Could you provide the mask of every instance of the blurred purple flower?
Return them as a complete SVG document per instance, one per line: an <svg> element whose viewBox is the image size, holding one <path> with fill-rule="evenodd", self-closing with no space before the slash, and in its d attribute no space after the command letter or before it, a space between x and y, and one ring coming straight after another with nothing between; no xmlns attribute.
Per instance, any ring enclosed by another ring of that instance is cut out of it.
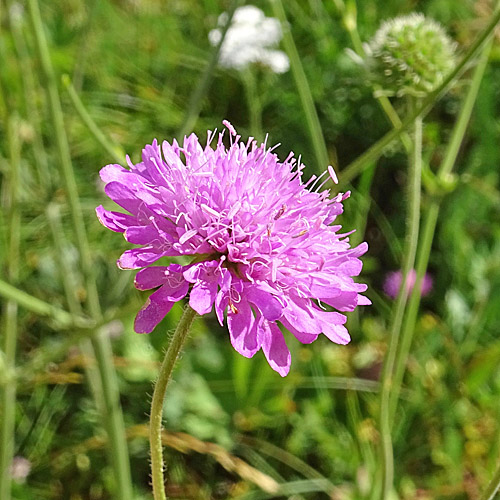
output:
<svg viewBox="0 0 500 500"><path fill-rule="evenodd" d="M329 199L329 190L319 191L329 177L313 191L320 179L314 176L305 183L302 179L303 165L290 154L282 164L266 144L259 145L252 139L243 144L232 125L225 121L231 144L228 150L223 143L224 132L220 133L215 150L210 146L216 132L208 132L207 146L203 149L194 133L185 139L182 148L177 142L147 145L143 150L141 162L135 165L128 160L130 170L114 164L104 167L100 173L107 196L131 214L107 211L100 205L96 210L99 220L107 228L124 234L126 240L140 247L125 251L117 262L121 269L139 269L134 284L140 291L157 288L135 318L135 332L150 333L176 303L189 293L189 305L202 316L214 308L221 326L226 315L231 343L241 355L251 357L262 348L270 366L282 376L288 374L291 358L277 320L302 343L311 343L322 333L335 343L346 344L350 339L345 323L346 316L335 311L326 311L322 304L329 305L339 311L351 311L358 305L367 305L371 302L361 294L367 285L355 283L352 278L360 273L363 264L358 258L368 250L366 242L350 249L348 234L339 234L340 225L330 225L343 210L342 202L350 196L348 192ZM191 263L187 265L150 266L161 257L192 255ZM336 181L334 170L329 166L328 173Z"/></svg>
<svg viewBox="0 0 500 500"><path fill-rule="evenodd" d="M402 273L401 270L390 272L386 275L383 286L384 291L390 298L395 299L399 293L402 281ZM421 296L425 296L429 294L432 288L433 282L432 277L426 272L422 281L421 292ZM406 287L408 293L411 293L416 281L416 272L413 268L409 273L407 278Z"/></svg>

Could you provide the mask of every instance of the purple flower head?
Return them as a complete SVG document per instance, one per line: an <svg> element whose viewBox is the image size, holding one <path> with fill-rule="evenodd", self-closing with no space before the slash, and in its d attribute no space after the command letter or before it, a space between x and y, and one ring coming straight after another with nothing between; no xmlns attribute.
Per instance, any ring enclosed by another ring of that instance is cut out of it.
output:
<svg viewBox="0 0 500 500"><path fill-rule="evenodd" d="M389 298L395 299L399 293L402 281L402 273L401 270L390 272L386 275L383 286L384 291ZM427 273L425 273L422 283L421 290L421 297L425 296L429 294L432 288L433 282L432 277ZM413 268L409 273L406 282L406 288L408 293L411 293L415 284L416 278L416 272Z"/></svg>
<svg viewBox="0 0 500 500"><path fill-rule="evenodd" d="M177 142L147 145L142 151L142 162L135 165L128 161L130 170L114 164L104 167L100 172L108 196L129 213L111 212L100 206L96 209L98 218L105 227L124 234L127 241L139 246L124 252L117 264L121 269L141 269L135 277L135 286L140 290L155 289L135 319L135 331L141 333L150 333L176 303L189 294L189 305L202 316L214 309L221 326L226 319L232 345L242 356L251 357L262 348L271 367L284 377L289 371L291 357L278 322L286 328L302 343L311 343L322 333L335 343L346 344L350 339L345 323L346 316L337 311L351 311L358 305L366 305L371 302L361 294L367 285L355 283L352 277L360 273L362 264L359 258L367 249L366 242L350 249L348 234L340 234L341 225L331 225L343 210L342 205L349 193L329 197L329 190L320 191L325 181L315 188L322 176L302 182L303 165L295 160L292 153L281 163L272 149L251 139L244 144L231 125L225 121L230 137L229 150L223 144L224 132L220 133L215 148L211 146L216 132L209 132L206 146L202 147L194 133L185 139L182 148ZM160 257L192 256L188 265L152 266ZM329 166L330 177L336 181L334 170ZM328 311L324 305L337 310Z"/></svg>

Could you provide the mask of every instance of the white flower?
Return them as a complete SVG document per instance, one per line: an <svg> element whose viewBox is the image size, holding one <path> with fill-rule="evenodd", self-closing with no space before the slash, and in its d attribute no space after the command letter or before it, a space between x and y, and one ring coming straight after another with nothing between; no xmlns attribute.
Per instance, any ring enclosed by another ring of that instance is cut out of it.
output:
<svg viewBox="0 0 500 500"><path fill-rule="evenodd" d="M275 73L284 73L288 71L290 66L288 56L284 52L277 50L266 50L262 55L262 63L270 67L271 70Z"/></svg>
<svg viewBox="0 0 500 500"><path fill-rule="evenodd" d="M281 24L276 18L267 18L260 9L250 4L236 9L230 26L227 32L220 51L219 64L224 67L241 70L253 63L259 63L268 67L275 73L285 73L289 68L289 61L287 55L283 52L275 49L282 37ZM211 44L215 46L220 42L222 35L221 31L228 18L227 13L219 15L218 28L211 30L208 37Z"/></svg>

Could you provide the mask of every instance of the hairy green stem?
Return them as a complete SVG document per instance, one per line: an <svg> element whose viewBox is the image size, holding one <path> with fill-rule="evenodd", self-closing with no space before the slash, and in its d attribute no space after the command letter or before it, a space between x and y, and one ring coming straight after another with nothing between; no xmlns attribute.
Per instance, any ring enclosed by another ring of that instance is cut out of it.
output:
<svg viewBox="0 0 500 500"><path fill-rule="evenodd" d="M71 213L86 286L88 308L92 319L99 323L102 318L90 249L83 218L74 171L72 166L69 148L64 125L64 121L56 79L50 58L49 50L45 36L39 6L37 0L28 0L30 18L45 84L52 126L56 143L57 153L66 188ZM132 500L133 492L123 417L119 401L118 383L112 361L112 351L109 337L102 335L97 335L92 338L92 345L95 352L105 404L105 411L102 416L105 422L110 439L112 462L116 484L116 497L122 500Z"/></svg>
<svg viewBox="0 0 500 500"><path fill-rule="evenodd" d="M172 371L176 361L188 334L196 313L192 308L186 306L169 345L160 369L155 386L152 400L150 420L150 436L151 470L154 500L166 500L164 473L164 468L162 438L162 423L163 407L167 385L171 377Z"/></svg>
<svg viewBox="0 0 500 500"><path fill-rule="evenodd" d="M290 65L305 116L317 164L316 171L323 171L330 163L328 152L320 123L307 78L288 23L282 1L280 0L270 0L275 17L280 20L283 32L283 44L290 60Z"/></svg>
<svg viewBox="0 0 500 500"><path fill-rule="evenodd" d="M10 467L12 462L14 447L16 394L16 381L11 377L15 370L15 363L18 329L17 322L18 318L17 303L9 299L3 306L3 337L1 345L2 352L0 354L3 358L2 363L5 374L2 378L5 382L0 385L0 415L0 497L4 500L11 500L11 474ZM18 279L19 268L20 226L19 194L20 178L20 147L18 135L18 117L16 113L11 113L6 117L7 125L7 138L9 147L10 167L7 180L8 184L8 189L2 202L3 207L6 213L7 225L9 229L6 268L8 280L15 283Z"/></svg>
<svg viewBox="0 0 500 500"><path fill-rule="evenodd" d="M112 158L118 163L122 164L126 162L125 154L121 147L111 142L101 130L89 114L74 88L68 75L63 75L61 79L63 85L67 91L72 103L81 119L91 133L97 141Z"/></svg>
<svg viewBox="0 0 500 500"><path fill-rule="evenodd" d="M339 178L342 185L348 183L380 156L388 145L405 131L409 129L418 117L422 118L426 115L441 96L445 93L452 82L461 75L489 37L500 20L500 10L497 10L493 15L489 23L469 48L455 69L446 77L441 85L433 92L426 97L417 108L402 121L401 126L393 129L386 134L364 153L343 169L340 173Z"/></svg>
<svg viewBox="0 0 500 500"><path fill-rule="evenodd" d="M190 98L184 120L177 134L177 138L181 142L186 134L191 132L199 116L202 102L207 93L211 83L219 57L220 51L228 29L229 29L235 11L241 4L243 0L233 0L229 10L226 23L222 29L220 41L213 50L211 57L197 85Z"/></svg>
<svg viewBox="0 0 500 500"><path fill-rule="evenodd" d="M408 304L408 308L403 325L400 345L395 368L390 405L390 422L394 420L399 393L403 378L406 364L414 333L421 297L421 285L427 268L439 212L440 198L434 198L431 202L423 225L422 238L419 249L416 267L416 280ZM491 46L491 42L484 49L474 72L469 90L464 101L459 115L454 127L449 144L445 153L444 159L438 171L438 179L447 179L456 161L473 109L487 64Z"/></svg>
<svg viewBox="0 0 500 500"><path fill-rule="evenodd" d="M402 273L402 281L398 296L393 308L389 333L389 344L384 364L381 382L380 407L381 459L382 489L381 496L383 500L387 498L393 486L394 464L389 412L390 408L390 397L393 385L393 375L402 322L408 297L406 284L408 276L414 265L419 233L421 188L422 152L422 119L417 116L414 126L414 142L413 149L409 164L408 183L408 208L406 234L403 254Z"/></svg>

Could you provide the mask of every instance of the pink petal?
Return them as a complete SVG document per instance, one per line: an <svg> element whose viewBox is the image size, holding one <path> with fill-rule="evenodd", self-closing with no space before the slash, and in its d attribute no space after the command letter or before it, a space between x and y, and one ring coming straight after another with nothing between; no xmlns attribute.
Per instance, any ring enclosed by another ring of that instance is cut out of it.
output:
<svg viewBox="0 0 500 500"><path fill-rule="evenodd" d="M130 178L131 172L118 164L109 164L102 168L99 173L101 179L104 183L108 183L116 181L122 183L127 184Z"/></svg>
<svg viewBox="0 0 500 500"><path fill-rule="evenodd" d="M257 337L257 327L256 320L247 302L240 302L237 306L237 313L228 308L227 319L231 342L235 350L247 358L253 357L256 352L260 349L260 344Z"/></svg>
<svg viewBox="0 0 500 500"><path fill-rule="evenodd" d="M181 271L182 271L182 266L176 264L172 264L169 266L160 266L148 267L141 270L136 274L134 282L135 286L138 290L148 290L162 285L173 278L177 278L180 283L184 281Z"/></svg>
<svg viewBox="0 0 500 500"><path fill-rule="evenodd" d="M333 342L339 344L344 345L349 343L351 339L347 329L343 325L325 324L323 326L323 334L329 338Z"/></svg>
<svg viewBox="0 0 500 500"><path fill-rule="evenodd" d="M298 331L313 334L321 334L321 327L310 307L310 300L295 298L288 301L286 308L284 310L283 315L289 323L293 325Z"/></svg>
<svg viewBox="0 0 500 500"><path fill-rule="evenodd" d="M256 284L253 286L247 286L245 290L245 294L248 300L260 310L265 319L272 321L279 319L282 315L284 307L282 303L273 295Z"/></svg>
<svg viewBox="0 0 500 500"><path fill-rule="evenodd" d="M262 348L268 362L272 369L279 373L283 377L287 375L289 371L291 363L291 356L282 334L278 326L274 323L264 320L260 326L260 330L259 335L262 339Z"/></svg>
<svg viewBox="0 0 500 500"><path fill-rule="evenodd" d="M281 318L280 320L285 328L297 338L301 343L305 344L309 344L313 342L318 338L319 334L313 334L305 332L301 332L296 329L293 325L284 318Z"/></svg>
<svg viewBox="0 0 500 500"><path fill-rule="evenodd" d="M129 242L133 244L146 245L154 241L160 242L160 239L158 231L154 225L150 224L151 225L145 225L130 227L125 231L125 239Z"/></svg>
<svg viewBox="0 0 500 500"><path fill-rule="evenodd" d="M165 285L151 295L138 313L134 323L134 330L138 333L150 333L152 331L171 309L175 302L182 299L186 294L188 290L187 282L184 287L173 291L169 286Z"/></svg>
<svg viewBox="0 0 500 500"><path fill-rule="evenodd" d="M215 311L219 322L222 327L224 320L224 312L229 302L229 297L228 292L230 288L231 284L232 278L231 272L226 269L222 268L221 270L222 276L219 284L220 286L220 290L217 294L215 302Z"/></svg>
<svg viewBox="0 0 500 500"><path fill-rule="evenodd" d="M347 320L346 316L337 312L324 311L318 307L314 306L316 313L316 315L321 324L323 334L333 342L344 345L350 342L350 336L346 328L343 326Z"/></svg>
<svg viewBox="0 0 500 500"><path fill-rule="evenodd" d="M331 306L340 311L353 311L358 303L358 294L355 292L344 292L337 297L333 298L321 298L321 301Z"/></svg>
<svg viewBox="0 0 500 500"><path fill-rule="evenodd" d="M99 220L104 226L113 231L123 233L128 227L133 226L138 224L137 218L130 215L118 212L108 211L104 209L102 205L101 205L96 208L96 213Z"/></svg>
<svg viewBox="0 0 500 500"><path fill-rule="evenodd" d="M203 315L210 312L214 303L217 293L218 286L217 282L200 281L200 282L194 285L190 293L190 297L189 304L198 314Z"/></svg>
<svg viewBox="0 0 500 500"><path fill-rule="evenodd" d="M358 294L358 300L357 305L371 305L372 303L370 299L365 296Z"/></svg>
<svg viewBox="0 0 500 500"><path fill-rule="evenodd" d="M116 203L123 208L134 214L138 214L143 202L137 198L133 192L126 186L118 182L111 182L106 185L105 189L105 193Z"/></svg>
<svg viewBox="0 0 500 500"><path fill-rule="evenodd" d="M131 249L124 252L118 261L117 264L120 269L137 269L148 266L166 254L164 252L157 248L150 246L145 247Z"/></svg>
<svg viewBox="0 0 500 500"><path fill-rule="evenodd" d="M161 158L161 154L156 138L151 145L146 145L142 152L142 157L145 167L145 174L155 185L166 185L168 181L166 179L168 176L168 168Z"/></svg>

